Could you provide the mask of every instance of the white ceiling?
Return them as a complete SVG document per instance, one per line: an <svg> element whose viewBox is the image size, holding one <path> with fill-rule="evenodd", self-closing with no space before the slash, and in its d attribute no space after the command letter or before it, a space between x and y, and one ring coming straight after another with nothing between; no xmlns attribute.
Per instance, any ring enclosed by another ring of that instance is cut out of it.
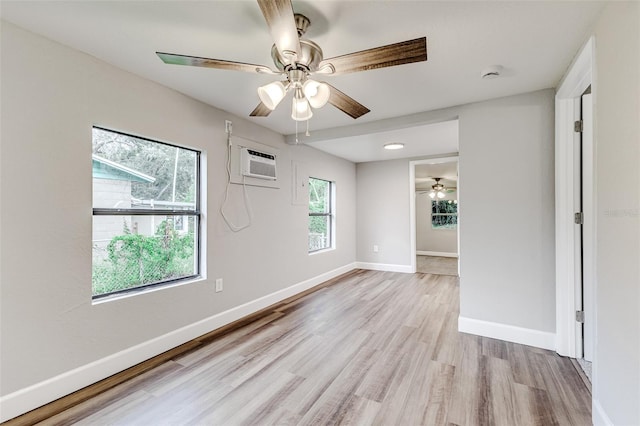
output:
<svg viewBox="0 0 640 426"><path fill-rule="evenodd" d="M417 190L431 189L431 187L435 182L434 178L441 178L440 182L448 188L457 187L458 173L458 162L444 162L446 163L428 164L420 164L415 166L415 185Z"/></svg>
<svg viewBox="0 0 640 426"><path fill-rule="evenodd" d="M362 135L337 138L308 142L310 146L357 163L364 162L437 155L447 153L458 153L458 120L452 120L433 124L366 134ZM383 148L385 143L399 142L405 145L403 149L395 150L387 150Z"/></svg>
<svg viewBox="0 0 640 426"><path fill-rule="evenodd" d="M374 121L556 86L587 35L604 2L573 1L316 1L293 1L293 10L306 14L312 22L306 36L319 44L327 58L423 36L427 37L429 61L326 78L332 84L372 110L356 121L330 105L316 111L310 122L311 130L328 129ZM256 88L273 80L275 76L164 64L154 53L160 51L273 66L270 56L272 40L257 3L252 0L217 1L15 1L1 0L0 15L3 19L94 56L123 69L160 83L201 101L253 121L284 135L294 134L295 128L287 99L267 118L248 118L249 114L258 103ZM503 77L492 80L481 80L480 72L493 63L504 66ZM348 157L363 148L356 149L341 154ZM375 144L386 135L378 135Z"/></svg>

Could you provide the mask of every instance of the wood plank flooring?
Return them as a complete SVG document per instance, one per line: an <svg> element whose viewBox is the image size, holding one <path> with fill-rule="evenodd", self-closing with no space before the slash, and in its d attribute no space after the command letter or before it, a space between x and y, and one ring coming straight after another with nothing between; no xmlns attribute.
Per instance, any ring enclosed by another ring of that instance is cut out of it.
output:
<svg viewBox="0 0 640 426"><path fill-rule="evenodd" d="M591 425L591 396L570 360L548 351L457 332L459 290L457 277L426 274L406 274L358 270L344 276L336 283L276 308L261 318L195 349L168 360L160 365L40 423L44 425L334 425Z"/></svg>
<svg viewBox="0 0 640 426"><path fill-rule="evenodd" d="M416 271L420 273L425 273L443 275L447 275L458 276L458 259L449 257L432 256L418 255L416 258Z"/></svg>

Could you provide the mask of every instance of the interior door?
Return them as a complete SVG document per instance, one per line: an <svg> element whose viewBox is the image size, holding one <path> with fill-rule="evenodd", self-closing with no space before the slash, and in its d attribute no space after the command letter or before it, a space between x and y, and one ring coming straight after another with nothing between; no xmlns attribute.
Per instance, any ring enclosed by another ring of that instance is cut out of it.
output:
<svg viewBox="0 0 640 426"><path fill-rule="evenodd" d="M573 153L574 173L573 179L574 185L573 191L574 197L573 203L574 219L574 257L575 299L576 319L575 324L576 346L576 358L583 358L584 346L584 323L577 318L578 312L583 312L584 308L583 289L583 230L582 219L579 215L583 213L582 160L582 131L576 128L574 135ZM577 114L575 117L576 123L580 123L582 119L581 110L582 98L575 101Z"/></svg>
<svg viewBox="0 0 640 426"><path fill-rule="evenodd" d="M594 285L595 271L594 266L595 260L594 251L595 243L593 233L594 229L594 216L595 210L593 196L593 129L592 98L591 92L587 89L587 93L582 96L581 105L583 127L581 149L582 162L581 173L583 223L582 228L582 293L584 317L583 332L583 358L587 361L592 361L594 348Z"/></svg>

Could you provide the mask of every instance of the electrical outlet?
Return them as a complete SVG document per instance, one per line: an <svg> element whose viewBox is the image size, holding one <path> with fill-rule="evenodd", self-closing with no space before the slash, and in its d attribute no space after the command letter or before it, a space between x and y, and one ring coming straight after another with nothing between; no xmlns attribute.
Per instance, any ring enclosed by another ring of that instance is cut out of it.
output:
<svg viewBox="0 0 640 426"><path fill-rule="evenodd" d="M376 253L380 250L379 249L378 245L373 245L373 252Z"/></svg>
<svg viewBox="0 0 640 426"><path fill-rule="evenodd" d="M215 280L215 292L222 292L223 290L223 279L221 278L219 278Z"/></svg>
<svg viewBox="0 0 640 426"><path fill-rule="evenodd" d="M226 133L232 134L232 121L228 120L225 120L225 129Z"/></svg>

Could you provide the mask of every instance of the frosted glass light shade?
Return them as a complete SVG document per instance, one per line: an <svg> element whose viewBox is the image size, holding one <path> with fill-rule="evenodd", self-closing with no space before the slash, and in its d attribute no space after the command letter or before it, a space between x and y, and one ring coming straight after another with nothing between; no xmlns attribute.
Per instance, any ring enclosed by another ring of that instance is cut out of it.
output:
<svg viewBox="0 0 640 426"><path fill-rule="evenodd" d="M274 110L286 94L286 89L283 83L279 81L275 81L264 86L258 87L258 95L261 101L265 106L271 110Z"/></svg>
<svg viewBox="0 0 640 426"><path fill-rule="evenodd" d="M391 142L393 143L388 143L383 146L385 150L395 150L404 148L404 144L403 143L395 142Z"/></svg>
<svg viewBox="0 0 640 426"><path fill-rule="evenodd" d="M303 121L307 120L311 118L313 114L311 108L307 100L303 95L302 97L294 96L292 103L292 119L296 121Z"/></svg>
<svg viewBox="0 0 640 426"><path fill-rule="evenodd" d="M445 196L444 192L438 191L437 193L437 197L441 199L445 197Z"/></svg>
<svg viewBox="0 0 640 426"><path fill-rule="evenodd" d="M330 90L327 84L318 82L314 80L308 79L303 85L302 90L310 105L314 108L320 108L324 106L328 101L330 96Z"/></svg>
<svg viewBox="0 0 640 426"><path fill-rule="evenodd" d="M436 195L434 191L432 191L428 193L429 197L432 199L434 199Z"/></svg>

